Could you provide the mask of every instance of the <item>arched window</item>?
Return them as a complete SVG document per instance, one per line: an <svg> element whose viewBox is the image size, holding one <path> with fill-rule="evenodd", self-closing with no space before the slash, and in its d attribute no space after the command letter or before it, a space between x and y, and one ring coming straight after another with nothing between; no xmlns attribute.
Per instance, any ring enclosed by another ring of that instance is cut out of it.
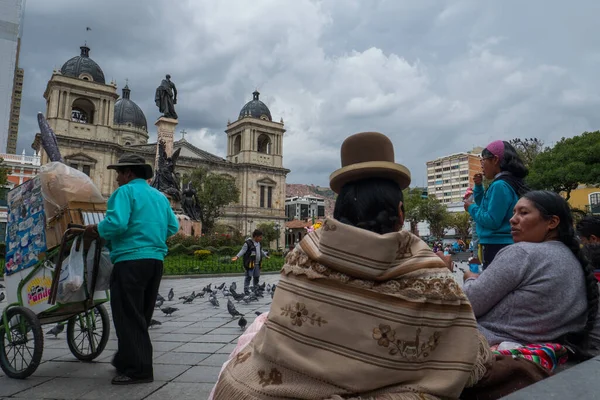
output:
<svg viewBox="0 0 600 400"><path fill-rule="evenodd" d="M238 154L241 150L241 135L237 135L234 139L233 150L233 154Z"/></svg>
<svg viewBox="0 0 600 400"><path fill-rule="evenodd" d="M265 134L261 134L258 138L257 143L257 149L258 153L271 154L271 142L269 136Z"/></svg>
<svg viewBox="0 0 600 400"><path fill-rule="evenodd" d="M94 107L93 103L86 99L80 98L75 100L72 104L71 116L71 120L77 122L87 124L93 124Z"/></svg>
<svg viewBox="0 0 600 400"><path fill-rule="evenodd" d="M125 141L125 146L130 146L131 144L128 140L126 143Z"/></svg>

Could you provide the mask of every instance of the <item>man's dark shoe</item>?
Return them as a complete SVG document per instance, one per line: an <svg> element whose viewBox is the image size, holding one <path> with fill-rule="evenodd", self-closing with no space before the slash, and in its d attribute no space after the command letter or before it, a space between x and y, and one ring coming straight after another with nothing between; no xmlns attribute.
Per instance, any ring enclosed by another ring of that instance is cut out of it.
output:
<svg viewBox="0 0 600 400"><path fill-rule="evenodd" d="M153 378L132 378L125 375L120 374L113 378L111 383L114 385L125 385L136 384L151 383L153 382Z"/></svg>

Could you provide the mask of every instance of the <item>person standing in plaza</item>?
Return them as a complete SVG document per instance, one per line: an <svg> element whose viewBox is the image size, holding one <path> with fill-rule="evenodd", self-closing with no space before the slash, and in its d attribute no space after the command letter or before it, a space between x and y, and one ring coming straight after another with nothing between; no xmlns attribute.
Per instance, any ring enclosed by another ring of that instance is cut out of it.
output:
<svg viewBox="0 0 600 400"><path fill-rule="evenodd" d="M117 369L117 375L111 382L116 385L123 385L139 383L148 383L153 381L153 349L148 330L152 317L163 271L163 262L168 249L165 241L179 230L179 224L166 196L146 183L153 175L151 166L139 155L124 155L119 159L118 163L107 167L117 171L117 181L119 188L109 197L105 219L98 224L86 226L85 236L91 238L100 237L105 240L114 266L110 283L113 320L118 340L118 349L111 364Z"/></svg>
<svg viewBox="0 0 600 400"><path fill-rule="evenodd" d="M250 282L253 281L253 287L256 288L259 283L261 262L262 262L263 257L268 259L269 257L266 252L263 251L261 244L263 238L263 234L259 229L253 231L252 238L247 239L238 254L232 258L232 261L238 261L239 257L243 257L243 266L245 270L244 292L248 295Z"/></svg>
<svg viewBox="0 0 600 400"><path fill-rule="evenodd" d="M482 174L474 175L473 202L470 198L464 201L464 208L470 214L476 225L476 231L479 241L483 248L482 254L483 258L483 271L492 262L496 254L503 248L513 243L513 239L511 233L510 220L513 215L513 210L520 197L529 191L523 180L527 176L528 171L512 145L505 141L498 140L491 143L482 151L481 157ZM483 187L483 176L492 182L485 191Z"/></svg>

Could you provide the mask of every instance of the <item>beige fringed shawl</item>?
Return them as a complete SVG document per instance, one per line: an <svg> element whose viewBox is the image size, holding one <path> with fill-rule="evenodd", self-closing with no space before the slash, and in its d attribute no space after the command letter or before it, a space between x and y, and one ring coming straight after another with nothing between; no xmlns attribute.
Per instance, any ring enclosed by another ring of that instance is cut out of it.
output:
<svg viewBox="0 0 600 400"><path fill-rule="evenodd" d="M471 386L481 378L491 357L488 345L478 332L475 319L468 300L442 261L417 237L405 231L381 235L343 224L329 218L322 228L306 236L286 260L267 321L251 342L226 366L215 388L215 400L264 399L419 399L457 398L465 386Z"/></svg>

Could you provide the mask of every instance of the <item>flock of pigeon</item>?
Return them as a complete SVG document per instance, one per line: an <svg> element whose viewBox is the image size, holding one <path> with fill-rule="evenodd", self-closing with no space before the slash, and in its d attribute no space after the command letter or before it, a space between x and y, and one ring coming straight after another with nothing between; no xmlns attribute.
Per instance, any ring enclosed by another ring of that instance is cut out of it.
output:
<svg viewBox="0 0 600 400"><path fill-rule="evenodd" d="M273 297L276 288L276 284L271 285L264 283L252 288L244 293L237 293L237 283L233 282L226 288L226 282L212 288L212 282L203 288L197 293L194 291L189 295L179 297L183 304L190 304L197 299L203 299L207 295L208 302L214 307L219 307L220 305L218 298L219 293L227 299L227 309L232 318L240 317L238 324L242 330L246 327L247 321L243 314L237 310L232 299L238 303L242 301L246 304L256 301L265 296L265 293ZM159 308L166 316L170 316L179 309L171 306L162 307L166 301L171 302L175 299L175 294L173 288L171 288L166 299L158 293L156 304L156 308ZM161 325L159 321L152 319L150 327ZM260 311L255 313L260 316Z"/></svg>

